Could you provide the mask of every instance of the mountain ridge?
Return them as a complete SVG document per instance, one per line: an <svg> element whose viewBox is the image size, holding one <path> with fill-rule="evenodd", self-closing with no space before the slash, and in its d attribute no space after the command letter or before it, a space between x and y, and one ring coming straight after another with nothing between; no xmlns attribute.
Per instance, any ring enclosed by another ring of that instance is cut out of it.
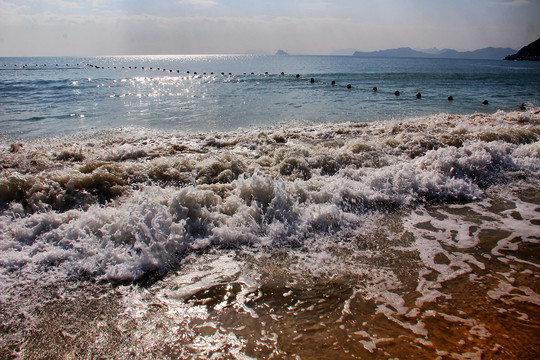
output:
<svg viewBox="0 0 540 360"><path fill-rule="evenodd" d="M509 48L500 48L490 47L479 49L472 51L466 51L462 52L452 49L444 49L435 53L434 51L428 52L413 49L409 47L402 47L400 48L381 50L370 52L365 52L355 51L352 56L365 57L385 57L430 58L466 59L489 59L502 60L507 56L512 54L517 50Z"/></svg>

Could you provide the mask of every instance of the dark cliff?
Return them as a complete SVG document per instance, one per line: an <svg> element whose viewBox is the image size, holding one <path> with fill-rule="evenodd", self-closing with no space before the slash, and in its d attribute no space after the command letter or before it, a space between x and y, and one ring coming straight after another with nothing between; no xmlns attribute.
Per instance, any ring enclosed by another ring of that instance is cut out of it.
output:
<svg viewBox="0 0 540 360"><path fill-rule="evenodd" d="M526 46L521 49L515 54L507 56L504 60L523 60L536 61L540 61L540 37L539 39Z"/></svg>

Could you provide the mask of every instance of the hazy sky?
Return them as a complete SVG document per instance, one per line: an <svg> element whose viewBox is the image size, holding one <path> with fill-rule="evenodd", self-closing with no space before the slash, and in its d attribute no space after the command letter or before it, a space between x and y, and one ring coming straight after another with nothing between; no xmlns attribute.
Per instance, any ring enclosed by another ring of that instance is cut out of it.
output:
<svg viewBox="0 0 540 360"><path fill-rule="evenodd" d="M460 50L471 50L490 46L519 48L540 37L540 0L250 0L0 0L0 56L160 54L236 54L257 51L275 53L277 49L283 49L292 54L328 54L335 50L349 48L367 51L408 46L415 48L452 48Z"/></svg>

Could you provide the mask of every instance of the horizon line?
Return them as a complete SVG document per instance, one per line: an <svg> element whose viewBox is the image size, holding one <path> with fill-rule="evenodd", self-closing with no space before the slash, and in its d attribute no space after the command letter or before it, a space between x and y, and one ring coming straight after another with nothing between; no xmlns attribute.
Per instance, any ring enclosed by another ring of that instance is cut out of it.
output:
<svg viewBox="0 0 540 360"><path fill-rule="evenodd" d="M520 50L512 47L499 47L491 46L469 50L459 50L451 48L444 48L440 49L436 47L428 48L413 48L409 46L403 46L401 47L397 47L375 50L360 50L352 48L332 50L332 52L323 54L311 53L289 53L288 51L281 49L276 50L274 53L268 53L262 50L259 53L256 49L252 52L234 53L186 53L150 54L146 53L132 54L110 54L78 55L16 55L0 56L0 58L44 57L126 57L149 56L161 56L165 57L170 56L353 56L354 52L367 53L374 53L383 51L403 49L409 49L429 55L438 55L427 52L425 50L435 49L442 52L447 50L456 51L460 53L469 52L486 49L512 49L514 52ZM334 54L341 51L353 52L350 54ZM283 51L287 54L277 54L278 51Z"/></svg>

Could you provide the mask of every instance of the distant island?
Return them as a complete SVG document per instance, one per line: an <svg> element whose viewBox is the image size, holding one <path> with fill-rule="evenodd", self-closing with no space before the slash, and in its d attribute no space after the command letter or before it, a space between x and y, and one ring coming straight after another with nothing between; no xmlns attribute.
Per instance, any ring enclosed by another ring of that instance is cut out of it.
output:
<svg viewBox="0 0 540 360"><path fill-rule="evenodd" d="M510 48L497 48L491 47L470 51L461 52L451 49L447 49L439 50L435 49L421 50L415 50L409 47L401 47L403 48L391 49L369 52L354 51L353 56L366 57L392 57L415 58L437 58L460 59L489 59L500 60L515 52L517 50Z"/></svg>
<svg viewBox="0 0 540 360"><path fill-rule="evenodd" d="M516 53L512 55L507 56L504 60L521 60L536 61L540 61L540 37L539 39L522 48Z"/></svg>
<svg viewBox="0 0 540 360"><path fill-rule="evenodd" d="M285 51L280 49L280 50L277 51L275 55L290 55Z"/></svg>

